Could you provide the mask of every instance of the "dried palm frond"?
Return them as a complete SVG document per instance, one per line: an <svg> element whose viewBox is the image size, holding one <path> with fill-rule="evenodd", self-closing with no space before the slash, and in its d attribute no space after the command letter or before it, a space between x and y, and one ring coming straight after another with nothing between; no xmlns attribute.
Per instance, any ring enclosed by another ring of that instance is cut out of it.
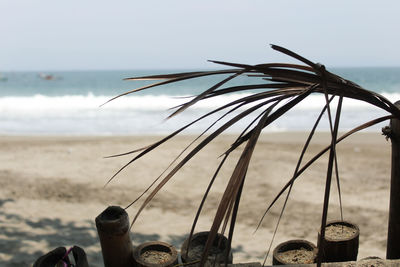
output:
<svg viewBox="0 0 400 267"><path fill-rule="evenodd" d="M172 170L162 173L145 191L141 196L131 203L128 207L134 203L147 192L149 192L137 212L131 224L133 224L146 206L169 180L194 156L217 137L233 125L252 114L259 114L248 125L225 152L223 158L211 180L199 207L194 220L190 235L192 235L204 203L221 167L232 151L236 150L240 145L245 144L218 206L206 245L203 257L200 263L203 266L212 244L218 231L224 232L229 224L229 243L232 240L241 194L251 158L262 130L312 94L319 93L325 96L326 104L321 107L321 113L309 135L301 153L293 175L275 198L267 209L264 216L283 193L288 190L284 206L285 207L292 186L296 179L317 159L329 150L329 155L321 227L321 238L323 238L326 223L332 173L335 167L337 183L340 191L338 171L336 156L336 144L353 133L394 117L400 119L400 110L388 100L375 92L369 91L354 83L326 70L323 65L314 63L291 51L272 44L272 48L300 61L306 65L278 63L252 65L217 61L211 61L217 64L229 66L233 69L210 71L203 71L129 78L125 80L162 80L155 83L135 89L112 98L108 102L125 95L162 85L212 75L229 75L216 84L178 107L170 114L169 118L177 115L199 102L222 95L253 90L257 91L228 103L202 116L151 145L116 156L139 153L112 176L109 182L121 171L135 161L199 121L214 114L225 111L215 122L195 139L205 138L192 148L193 142L183 151L189 151L182 159L176 158L171 163ZM356 99L377 107L388 112L388 116L378 118L359 126L339 137L338 132L343 98ZM331 143L300 168L305 153L321 117L326 111L328 115L331 133ZM253 78L257 83L249 83L245 85L222 87L225 83L241 75L246 75ZM335 118L331 113L331 102L333 98L338 98ZM219 121L222 125L211 131L212 127L216 126ZM232 118L223 121L227 116L232 114ZM320 256L317 264L321 265Z"/></svg>

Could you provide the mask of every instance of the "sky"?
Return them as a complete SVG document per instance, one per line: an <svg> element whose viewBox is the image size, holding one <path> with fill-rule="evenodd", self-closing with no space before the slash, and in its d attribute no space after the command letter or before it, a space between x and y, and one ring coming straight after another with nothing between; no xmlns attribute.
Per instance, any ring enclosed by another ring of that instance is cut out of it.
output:
<svg viewBox="0 0 400 267"><path fill-rule="evenodd" d="M208 59L253 64L272 62L295 62L288 57L270 48L269 44L280 45L298 53L315 62L319 62L329 67L349 67L400 66L400 15L400 1L396 0L371 1L367 0L308 1L294 0L271 1L267 0L204 0L200 1L182 0L148 0L144 1L124 0L105 1L101 0L67 1L45 0L0 0L0 71L25 71L153 69L215 68L215 64L209 63Z"/></svg>

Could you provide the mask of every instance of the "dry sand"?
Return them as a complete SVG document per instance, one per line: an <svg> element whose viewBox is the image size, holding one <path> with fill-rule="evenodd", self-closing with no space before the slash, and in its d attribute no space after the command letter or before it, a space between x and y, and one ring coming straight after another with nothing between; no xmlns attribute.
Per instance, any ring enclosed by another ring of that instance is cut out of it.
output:
<svg viewBox="0 0 400 267"><path fill-rule="evenodd" d="M86 251L90 266L103 266L101 252L94 220L108 205L125 206L135 199L169 163L194 137L190 136L178 137L130 166L105 188L104 184L123 165L130 160L132 156L104 159L107 155L125 152L151 143L161 137L138 136L126 137L19 137L1 136L0 144L0 266L30 266L38 256L56 247L78 245ZM360 238L359 259L368 256L385 257L389 198L390 168L390 144L378 133L363 133L355 135L338 146L338 157L343 199L344 219L357 223L360 228ZM262 261L269 244L283 202L279 201L273 210L266 216L261 228L254 235L254 230L266 207L282 186L290 178L306 137L304 133L277 133L262 135L254 155L246 181L233 243L234 262ZM202 152L192 159L156 197L147 209L142 213L132 229L132 239L135 245L148 241L159 240L171 243L179 248L189 230L197 208L211 176L220 160L220 156L234 138L228 135L219 138ZM315 244L321 217L327 162L326 156L316 162L296 183L286 211L281 222L273 247L279 243L291 239L307 239ZM217 205L239 153L235 152L217 180L198 225L198 231L209 229ZM307 159L329 143L328 134L318 134L311 146ZM339 219L338 194L333 183L329 219ZM131 220L138 208L137 204L127 210Z"/></svg>

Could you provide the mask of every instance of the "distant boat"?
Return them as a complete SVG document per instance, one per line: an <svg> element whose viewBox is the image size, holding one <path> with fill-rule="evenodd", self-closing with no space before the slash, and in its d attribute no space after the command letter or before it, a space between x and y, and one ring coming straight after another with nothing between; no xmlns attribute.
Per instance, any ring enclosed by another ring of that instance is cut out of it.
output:
<svg viewBox="0 0 400 267"><path fill-rule="evenodd" d="M46 80L53 80L60 79L60 78L55 76L51 74L41 73L38 74L41 79Z"/></svg>

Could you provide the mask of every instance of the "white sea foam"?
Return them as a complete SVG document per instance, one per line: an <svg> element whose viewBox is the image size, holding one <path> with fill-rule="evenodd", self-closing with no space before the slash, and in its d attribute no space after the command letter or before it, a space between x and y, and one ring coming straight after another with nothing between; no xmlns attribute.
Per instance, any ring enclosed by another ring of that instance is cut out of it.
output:
<svg viewBox="0 0 400 267"><path fill-rule="evenodd" d="M96 96L92 94L86 95L52 96L37 95L30 97L0 97L0 133L7 134L103 134L163 134L171 131L193 120L209 111L246 95L230 95L201 101L169 122L163 122L170 112L168 109L183 103L189 99L162 95L153 96L149 95L136 96L132 95L122 97L114 100L101 107L112 96ZM316 94L307 98L292 111L266 129L270 131L283 130L302 130L309 129L325 102L324 96ZM361 123L386 114L378 109L360 101L345 99L341 124L345 128L351 128ZM200 132L213 120L206 120L191 128L191 132ZM400 99L400 93L383 94L392 102ZM229 131L238 132L251 120L247 120L235 126ZM321 122L321 129L328 129L328 123Z"/></svg>
<svg viewBox="0 0 400 267"><path fill-rule="evenodd" d="M29 97L18 97L14 96L4 97L0 97L0 112L5 112L9 111L16 112L22 112L26 111L33 112L37 112L51 110L76 110L99 109L100 106L112 98L112 96L96 96L91 93L85 96L81 95L51 96L37 95ZM150 111L165 110L183 103L190 99L187 97L177 97L165 95L152 95L134 96L130 95L121 97L110 102L101 107L103 109L125 109ZM229 102L246 96L248 94L235 94L225 96L207 99L199 102L191 108L198 109L213 109L221 106ZM325 97L321 94L315 94L308 97L299 104L297 108L310 110L319 109L325 104ZM345 107L364 109L370 107L369 104L353 99L345 99ZM392 102L400 100L400 93L384 93L382 95Z"/></svg>

